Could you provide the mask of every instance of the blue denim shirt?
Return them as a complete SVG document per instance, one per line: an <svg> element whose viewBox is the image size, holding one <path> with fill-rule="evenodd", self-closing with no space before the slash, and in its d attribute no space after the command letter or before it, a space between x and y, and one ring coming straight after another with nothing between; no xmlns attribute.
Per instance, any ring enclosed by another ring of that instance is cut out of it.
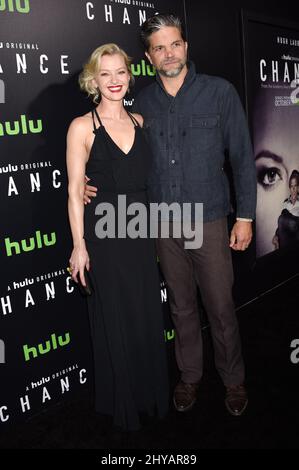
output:
<svg viewBox="0 0 299 470"><path fill-rule="evenodd" d="M254 219L256 206L256 173L251 143L245 114L238 95L233 85L221 78L196 73L194 64L190 61L184 83L175 97L170 96L165 90L159 76L156 81L143 89L136 98L133 110L144 117L144 127L152 149L153 163L149 179L149 195L152 202L180 203L189 202L203 202L203 217L205 222L215 220L227 215L231 210L228 178L224 171L225 152L227 149L233 175L237 207L235 216Z"/></svg>

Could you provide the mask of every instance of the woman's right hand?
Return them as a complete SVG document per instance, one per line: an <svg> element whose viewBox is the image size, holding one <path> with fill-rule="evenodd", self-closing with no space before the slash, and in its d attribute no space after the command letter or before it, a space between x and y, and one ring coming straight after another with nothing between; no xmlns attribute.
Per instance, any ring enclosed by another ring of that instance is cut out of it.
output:
<svg viewBox="0 0 299 470"><path fill-rule="evenodd" d="M88 185L88 181L90 181L90 177L89 179L85 174L84 196L83 194L84 205L85 204L86 206L86 204L91 202L91 197L96 197L97 193L97 187Z"/></svg>
<svg viewBox="0 0 299 470"><path fill-rule="evenodd" d="M90 261L88 253L85 245L85 241L83 240L81 245L77 247L74 247L69 261L71 276L74 282L78 283L77 275L79 274L82 285L86 286L84 275L84 271L85 267L89 272L90 266Z"/></svg>

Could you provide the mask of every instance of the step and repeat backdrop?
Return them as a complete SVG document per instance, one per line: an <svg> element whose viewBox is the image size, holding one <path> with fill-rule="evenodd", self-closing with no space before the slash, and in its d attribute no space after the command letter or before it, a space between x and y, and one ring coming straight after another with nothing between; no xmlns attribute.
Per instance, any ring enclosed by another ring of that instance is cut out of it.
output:
<svg viewBox="0 0 299 470"><path fill-rule="evenodd" d="M0 0L0 240L0 430L42 411L62 400L69 400L83 389L92 389L92 360L86 302L70 279L67 268L72 246L67 214L67 182L65 161L66 133L70 122L74 117L89 111L94 105L79 90L78 75L91 52L102 43L116 42L133 57L132 69L137 83L126 100L126 105L131 105L138 90L154 79L155 72L146 60L139 39L139 29L144 20L156 12L173 12L184 17L184 2L180 0L156 0L150 1L126 0L50 0ZM161 298L165 313L165 340L171 343L174 335L168 316L167 291L161 278Z"/></svg>

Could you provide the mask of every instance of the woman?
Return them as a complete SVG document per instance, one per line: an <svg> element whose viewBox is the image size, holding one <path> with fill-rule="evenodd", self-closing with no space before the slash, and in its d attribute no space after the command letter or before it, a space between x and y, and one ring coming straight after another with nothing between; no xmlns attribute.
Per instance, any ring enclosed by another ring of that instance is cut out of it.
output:
<svg viewBox="0 0 299 470"><path fill-rule="evenodd" d="M149 238L118 238L118 220L116 220L116 238L102 238L104 230L99 229L99 203L109 204L123 219L127 207L118 208L118 195L126 196L126 204L134 203L147 204L146 182L151 160L151 154L143 134L141 116L128 113L123 106L123 99L128 90L132 77L129 59L126 53L115 44L105 44L94 51L80 76L79 82L82 90L86 91L97 105L94 110L73 120L69 128L67 139L67 165L69 181L69 217L74 245L70 260L73 281L77 282L78 275L85 286L84 269L88 269L94 292L88 299L88 305L94 354L96 411L113 416L114 424L129 430L139 429L140 425L140 413L165 415L168 408L168 381L158 272L157 268L154 241ZM99 189L97 197L84 209L83 198L85 173Z"/></svg>

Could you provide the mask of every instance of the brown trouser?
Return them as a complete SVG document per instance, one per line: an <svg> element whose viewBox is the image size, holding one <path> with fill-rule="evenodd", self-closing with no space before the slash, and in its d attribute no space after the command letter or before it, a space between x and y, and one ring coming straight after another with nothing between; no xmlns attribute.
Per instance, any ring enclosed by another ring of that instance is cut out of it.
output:
<svg viewBox="0 0 299 470"><path fill-rule="evenodd" d="M215 221L204 223L203 228L203 246L198 249L184 249L184 238L157 238L157 249L163 274L168 287L171 312L176 331L175 348L176 358L182 380L187 383L196 383L201 379L203 371L203 353L200 320L198 311L196 285L199 287L203 303L208 316L213 341L216 367L222 379L225 386L241 384L244 380L244 366L242 356L238 325L232 297L233 272L226 217Z"/></svg>

